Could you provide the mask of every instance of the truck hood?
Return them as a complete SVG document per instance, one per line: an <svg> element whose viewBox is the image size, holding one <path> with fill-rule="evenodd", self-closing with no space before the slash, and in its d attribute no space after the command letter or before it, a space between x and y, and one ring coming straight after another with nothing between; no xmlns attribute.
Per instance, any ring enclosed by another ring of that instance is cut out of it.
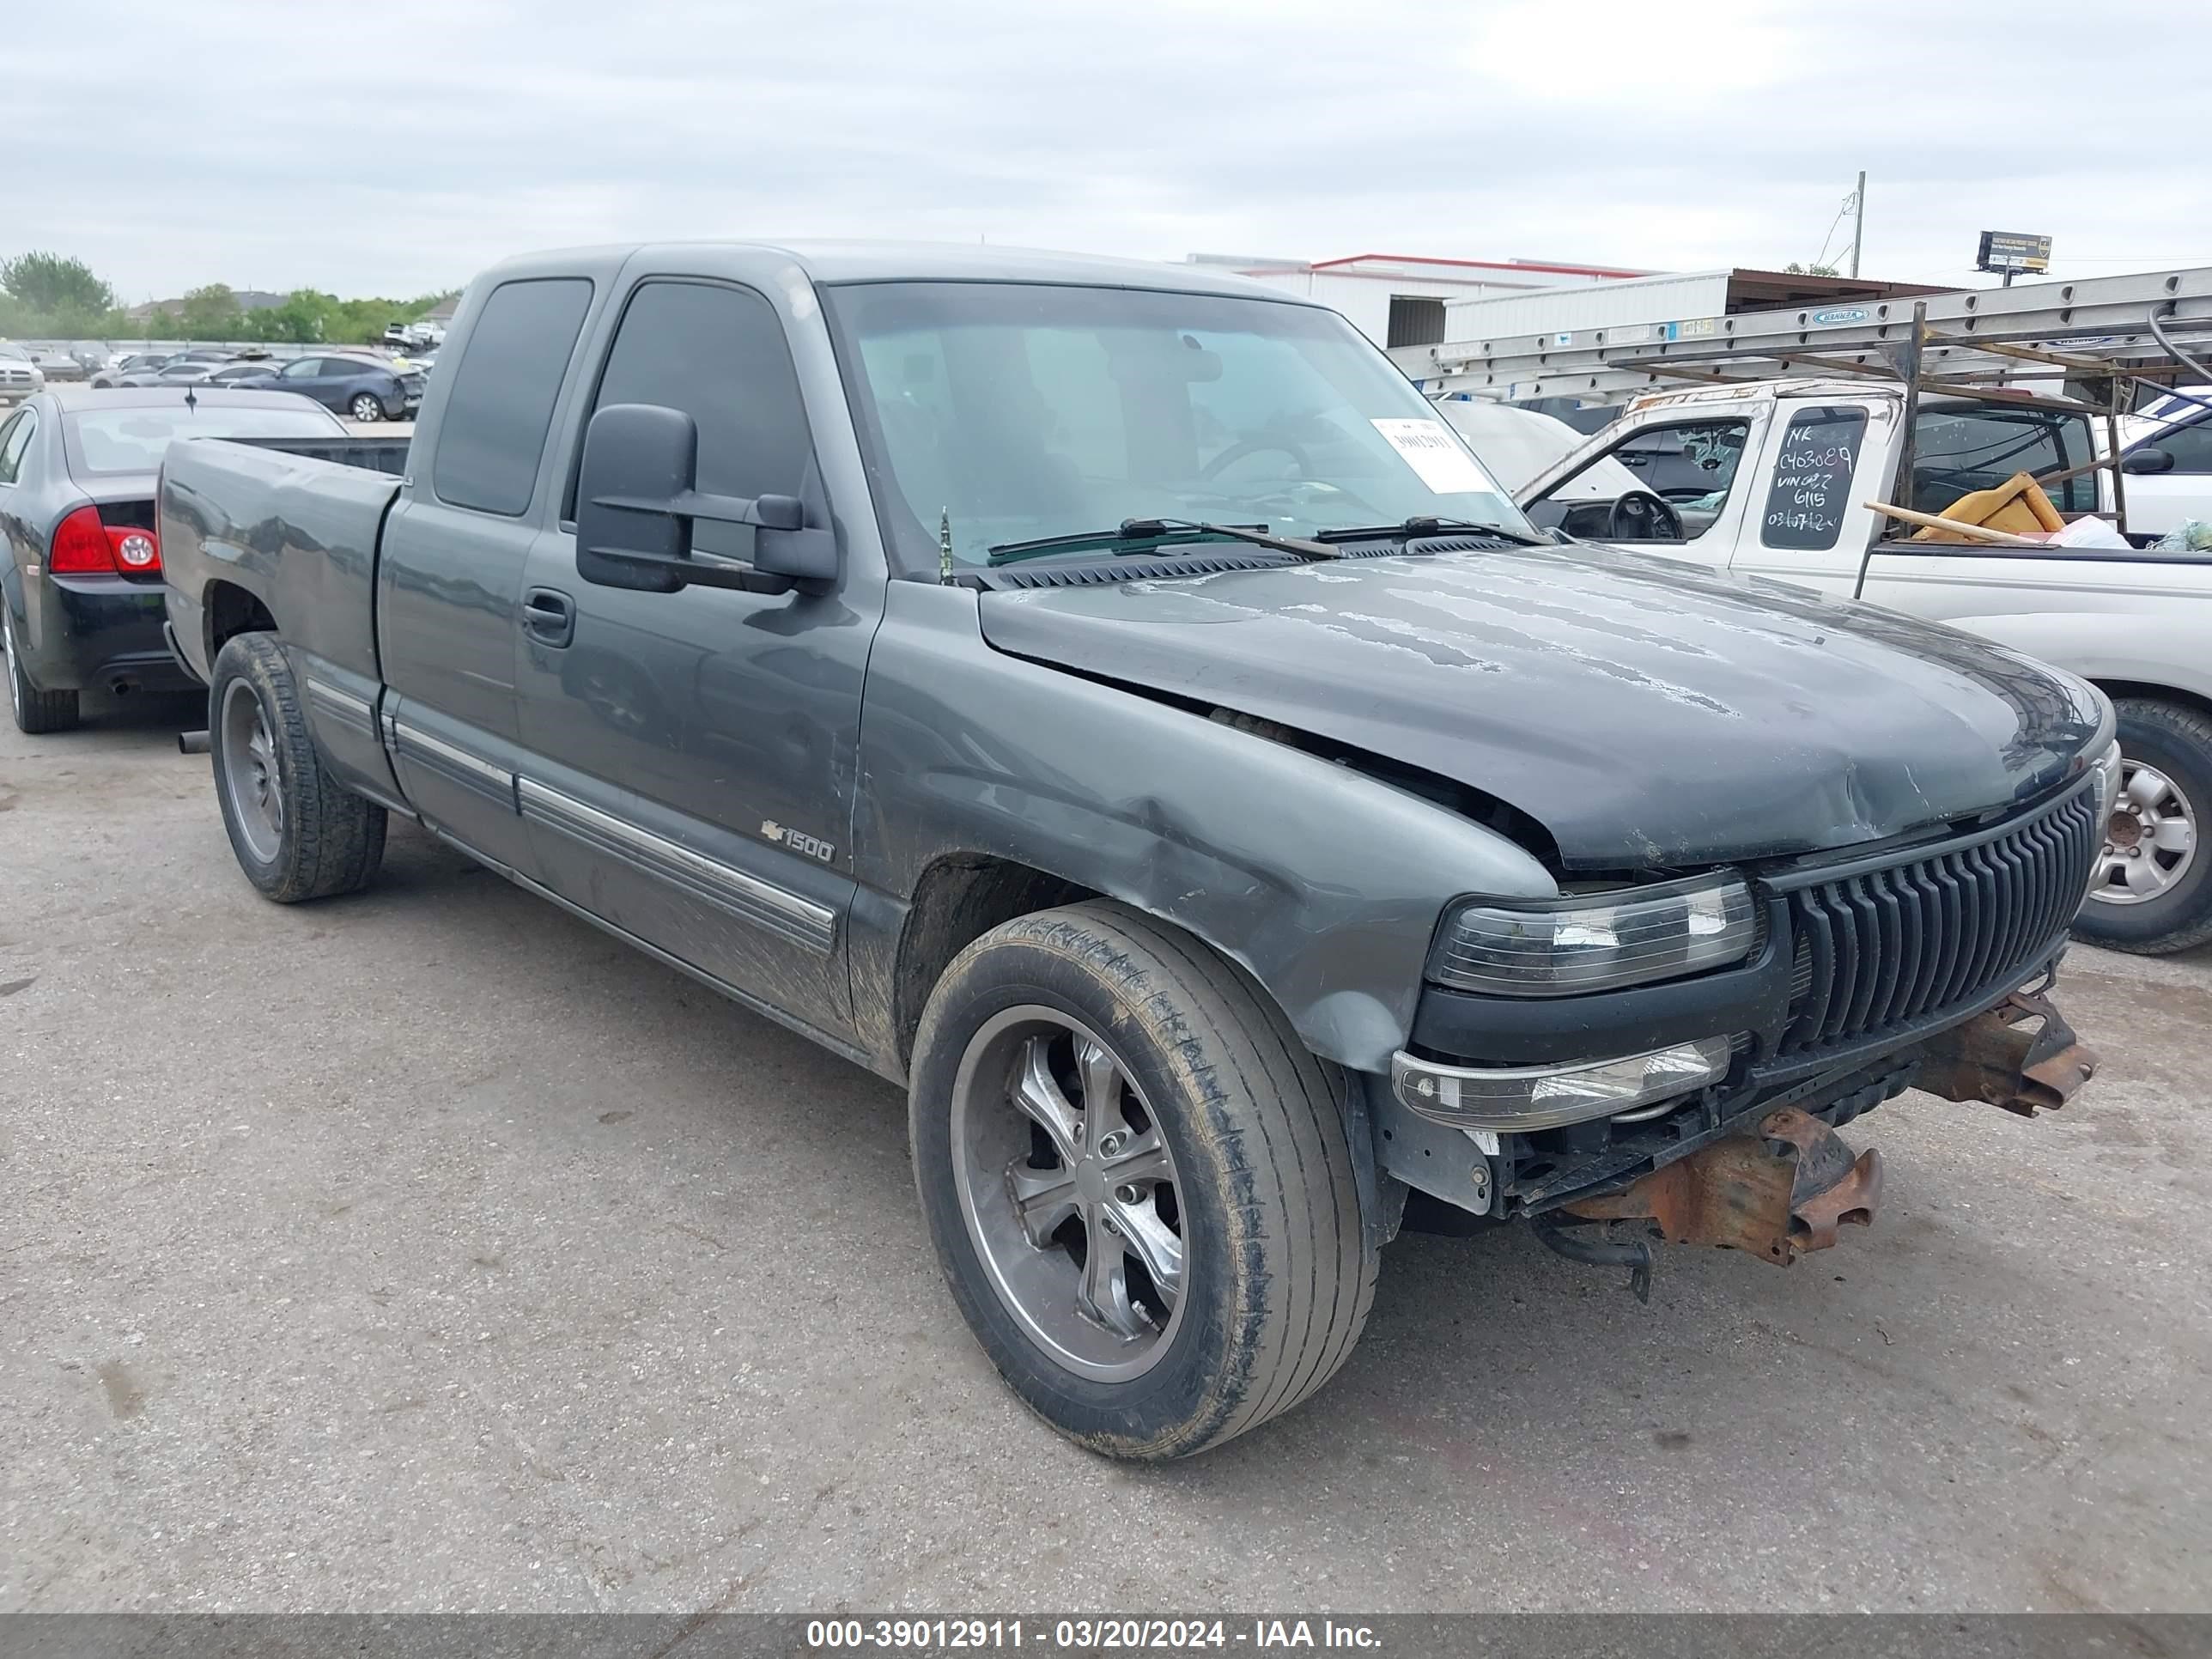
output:
<svg viewBox="0 0 2212 1659"><path fill-rule="evenodd" d="M1960 632L1776 583L1724 579L1701 567L1615 550L1577 546L1337 561L1176 579L986 592L979 600L985 638L1010 654L1267 720L1461 783L1510 804L1548 829L1567 868L1615 870L1718 863L1843 848L2036 797L2074 770L2104 722L2102 704L2086 684ZM1224 805L1265 812L1264 801Z"/></svg>

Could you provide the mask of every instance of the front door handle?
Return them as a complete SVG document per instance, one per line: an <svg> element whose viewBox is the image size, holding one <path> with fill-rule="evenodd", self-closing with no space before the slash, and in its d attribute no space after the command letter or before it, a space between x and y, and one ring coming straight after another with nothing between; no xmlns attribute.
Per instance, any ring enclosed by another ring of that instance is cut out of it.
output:
<svg viewBox="0 0 2212 1659"><path fill-rule="evenodd" d="M533 640L550 646L564 647L573 640L575 616L574 602L564 593L554 589L539 587L527 590L523 598L523 618L525 628Z"/></svg>

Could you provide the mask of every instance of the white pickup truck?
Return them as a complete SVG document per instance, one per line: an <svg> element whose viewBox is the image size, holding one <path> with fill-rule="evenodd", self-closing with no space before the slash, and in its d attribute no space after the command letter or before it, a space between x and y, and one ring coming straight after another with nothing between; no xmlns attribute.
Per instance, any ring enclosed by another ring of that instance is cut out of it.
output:
<svg viewBox="0 0 2212 1659"><path fill-rule="evenodd" d="M2089 678L2116 702L2126 777L2077 934L2117 949L2164 953L2212 940L2212 854L2198 849L2199 830L2212 815L2212 553L2078 547L2035 550L1914 542L1864 502L1892 500L1904 450L1904 388L1872 380L1785 379L1650 394L1633 401L1618 421L1585 440L1559 422L1557 459L1528 471L1542 441L1534 428L1517 434L1504 480L1537 526L1853 598L1955 625ZM2022 471L2040 476L2075 467L2102 453L2100 426L2079 412L2021 398L1921 398L1911 435L1912 505L1930 513ZM2138 426L2124 434L2124 490L2142 490L2160 530L2191 512L2197 433L2178 441ZM1509 417L1549 422L1531 412L1446 402L1442 408L1486 459L1506 442L1496 428ZM2050 486L2055 505L2069 516L2111 510L2112 479L2108 471Z"/></svg>

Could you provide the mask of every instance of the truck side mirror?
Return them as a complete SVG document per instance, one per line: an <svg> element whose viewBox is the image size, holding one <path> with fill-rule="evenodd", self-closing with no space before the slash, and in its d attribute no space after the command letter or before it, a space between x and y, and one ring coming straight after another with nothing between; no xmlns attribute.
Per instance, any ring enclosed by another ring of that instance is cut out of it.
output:
<svg viewBox="0 0 2212 1659"><path fill-rule="evenodd" d="M696 491L697 428L685 411L652 404L612 404L597 410L587 427L580 468L576 513L576 565L580 579L599 585L666 593L693 584L775 594L802 586L817 591L835 582L839 564L833 532L805 526L805 505L796 497L770 495L748 499ZM754 557L750 563L692 554L692 523L698 519L751 526L756 531Z"/></svg>
<svg viewBox="0 0 2212 1659"><path fill-rule="evenodd" d="M2122 457L2121 471L2130 474L2160 474L2171 472L2175 467L2174 459L2169 451L2155 447L2146 447L2131 451Z"/></svg>

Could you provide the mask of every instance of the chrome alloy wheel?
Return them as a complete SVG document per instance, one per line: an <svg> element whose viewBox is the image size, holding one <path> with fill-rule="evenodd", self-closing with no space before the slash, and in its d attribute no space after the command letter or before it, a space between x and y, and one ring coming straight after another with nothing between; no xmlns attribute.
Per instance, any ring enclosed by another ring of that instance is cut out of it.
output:
<svg viewBox="0 0 2212 1659"><path fill-rule="evenodd" d="M274 863L281 852L284 815L282 789L270 728L258 697L251 684L239 678L226 686L221 717L224 783L234 819L256 858L264 863Z"/></svg>
<svg viewBox="0 0 2212 1659"><path fill-rule="evenodd" d="M1072 1014L1030 1004L1002 1011L979 1028L961 1057L951 1103L951 1143L958 1206L981 1264L1000 1301L1029 1337L1065 1369L1097 1382L1126 1382L1150 1370L1168 1350L1182 1316L1188 1257L1176 1167L1153 1113L1124 1065L1100 1037Z"/></svg>
<svg viewBox="0 0 2212 1659"><path fill-rule="evenodd" d="M2123 757L2121 790L2107 826L2090 896L2110 904L2136 904L2159 898L2172 889L2189 869L2196 855L2197 822L2194 806L2166 774L2142 762Z"/></svg>

